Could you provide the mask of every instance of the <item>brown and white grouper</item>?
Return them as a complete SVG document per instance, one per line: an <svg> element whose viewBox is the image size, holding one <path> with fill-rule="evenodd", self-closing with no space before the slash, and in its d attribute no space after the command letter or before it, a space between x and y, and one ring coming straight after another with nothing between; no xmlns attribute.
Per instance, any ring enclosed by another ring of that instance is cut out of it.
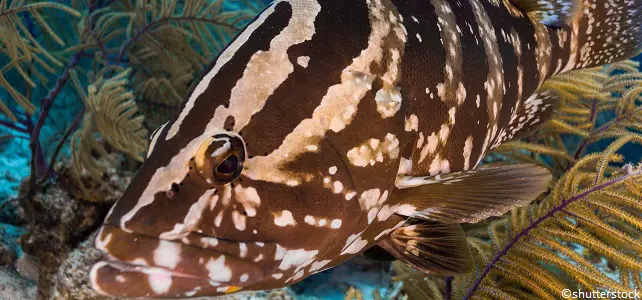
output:
<svg viewBox="0 0 642 300"><path fill-rule="evenodd" d="M642 0L277 0L252 21L211 64L197 85L190 92L179 115L153 133L146 162L110 212L96 240L96 247L107 254L105 259L93 265L90 278L93 289L104 295L163 298L228 294L236 291L273 289L289 285L366 252L387 255L431 274L451 275L470 271L472 258L459 223L476 222L526 204L545 191L552 177L546 169L530 164L478 167L483 156L505 141L525 136L552 117L558 96L538 87L552 75L582 68L598 66L630 58L642 50Z"/></svg>

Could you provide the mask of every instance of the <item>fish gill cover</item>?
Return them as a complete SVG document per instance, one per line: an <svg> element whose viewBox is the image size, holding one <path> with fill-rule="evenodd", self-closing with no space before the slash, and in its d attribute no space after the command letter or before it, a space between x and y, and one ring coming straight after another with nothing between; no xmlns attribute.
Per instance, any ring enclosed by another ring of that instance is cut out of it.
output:
<svg viewBox="0 0 642 300"><path fill-rule="evenodd" d="M178 111L185 95L197 82L198 76L217 53L266 5L267 1L172 1L136 0L62 1L1 1L0 6L0 156L1 277L8 287L0 292L0 299L110 299L95 294L87 284L87 263L100 256L91 246L93 234L144 158L150 134ZM561 95L562 103L554 119L526 138L501 145L483 163L526 162L549 168L555 177L548 191L528 206L478 224L464 226L476 268L468 274L445 278L416 272L399 263L379 264L360 261L324 272L287 290L256 294L266 298L286 297L420 299L558 298L562 289L642 290L642 177L640 166L642 155L642 77L639 62L632 60L594 69L570 72L550 79L542 86Z"/></svg>

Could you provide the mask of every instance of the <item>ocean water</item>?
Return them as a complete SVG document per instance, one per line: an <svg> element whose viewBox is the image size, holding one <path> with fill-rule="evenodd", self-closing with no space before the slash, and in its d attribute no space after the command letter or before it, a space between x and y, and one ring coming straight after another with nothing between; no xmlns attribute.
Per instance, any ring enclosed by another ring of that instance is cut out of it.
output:
<svg viewBox="0 0 642 300"><path fill-rule="evenodd" d="M378 289L382 295L391 286L390 269L389 264L377 263L359 259L310 277L292 287L293 292L302 298L343 299L345 293L351 286L360 289L366 299L372 299L373 292ZM29 176L31 154L29 148L29 141L26 135L0 124L0 205L17 196L21 184ZM83 106L73 87L69 84L62 89L53 106L42 130L40 140L45 159L53 154L57 142ZM10 245L17 256L22 256L22 251L16 240L25 232L24 223L17 222L16 211L12 210L13 205L6 205L0 213L0 241L6 245ZM38 112L41 107L40 101L54 85L59 74L45 75L50 82L43 84L36 78L37 88L33 89L30 97ZM19 118L30 118L35 122L35 117L24 116L24 111L19 108L14 101L5 101L11 98L7 90L0 87L0 97ZM642 161L642 150L640 146L628 145L620 152L631 161ZM15 72L10 72L7 77L18 90L26 90L26 85ZM45 35L39 27L33 25L34 20L22 15L34 36L39 39ZM239 1L228 1L224 10L232 12L246 7ZM588 147L588 152L598 152L603 150L610 141L605 140ZM61 150L60 161L68 160L70 153L68 142ZM43 15L49 20L64 15L57 11L47 10ZM598 126L612 119L611 115L599 115ZM85 58L80 64L84 66L90 66L93 60ZM8 62L7 57L0 55L0 67ZM78 37L70 34L66 41L73 43ZM0 121L11 123L8 118L0 114ZM270 1L257 1L261 7ZM570 140L566 141L571 145L577 141ZM62 37L68 32L58 32ZM60 1L70 5L70 1ZM641 61L641 56L636 60Z"/></svg>

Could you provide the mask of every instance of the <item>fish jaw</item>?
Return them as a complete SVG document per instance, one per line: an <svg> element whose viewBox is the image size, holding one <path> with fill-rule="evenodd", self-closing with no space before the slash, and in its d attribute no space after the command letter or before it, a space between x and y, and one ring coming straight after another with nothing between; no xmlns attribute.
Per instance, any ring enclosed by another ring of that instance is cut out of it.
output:
<svg viewBox="0 0 642 300"><path fill-rule="evenodd" d="M106 258L97 262L90 269L90 285L98 294L122 297L142 297L165 298L208 296L223 295L243 290L254 290L263 285L263 281L270 281L267 276L276 266L267 262L256 262L233 255L226 249L235 243L239 245L244 243L231 241L221 241L222 249L218 249L214 246L207 248L197 245L186 244L190 238L185 238L180 241L168 241L128 232L111 225L104 225L96 239L96 248L108 254ZM268 251L276 246L266 242L262 247Z"/></svg>
<svg viewBox="0 0 642 300"><path fill-rule="evenodd" d="M162 268L148 267L119 262L101 261L93 265L90 274L90 282L93 289L100 294L107 296L130 297L149 297L164 298L187 297L197 296L205 293L209 295L222 295L238 291L242 288L241 287L208 280L203 278L196 277Z"/></svg>

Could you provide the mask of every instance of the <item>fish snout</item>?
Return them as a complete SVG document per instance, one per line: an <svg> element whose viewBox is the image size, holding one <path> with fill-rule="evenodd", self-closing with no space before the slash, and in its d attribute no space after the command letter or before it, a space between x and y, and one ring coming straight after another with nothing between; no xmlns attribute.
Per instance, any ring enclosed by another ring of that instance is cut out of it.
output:
<svg viewBox="0 0 642 300"><path fill-rule="evenodd" d="M105 225L100 232L96 240L96 248L108 254L107 258L94 264L90 273L90 282L93 289L103 295L126 297L146 297L165 298L188 297L206 295L220 295L232 293L263 280L268 272L276 266L266 266L262 258L272 252L273 244L252 243L250 248L247 243L228 241L218 241L214 238L198 237L186 237L179 241L169 241L127 232L117 227ZM236 255L232 250L235 245L238 250Z"/></svg>

